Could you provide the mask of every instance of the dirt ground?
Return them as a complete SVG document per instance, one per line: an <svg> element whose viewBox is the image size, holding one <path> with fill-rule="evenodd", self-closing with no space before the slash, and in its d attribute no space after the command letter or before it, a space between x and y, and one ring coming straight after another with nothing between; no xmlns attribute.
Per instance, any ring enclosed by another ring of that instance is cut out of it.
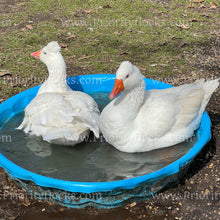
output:
<svg viewBox="0 0 220 220"><path fill-rule="evenodd" d="M19 220L23 219L28 220L49 219L53 220L58 219L73 220L71 219L82 220L98 220L127 219L131 220L140 219L151 219L155 220L168 219L214 219L212 220L220 219L220 169L219 171L220 164L219 160L220 156L220 111L213 111L219 104L219 91L213 97L208 107L208 112L212 121L212 139L204 148L191 165L185 176L180 180L179 184L162 192L158 196L139 203L133 203L119 208L108 210L98 210L93 208L77 209L72 209L31 199L28 196L24 198L25 192L14 184L12 180L7 175L3 169L0 170L0 190L1 194L0 207L0 219L7 219L11 220L15 219ZM18 195L18 197L14 197L14 195Z"/></svg>
<svg viewBox="0 0 220 220"><path fill-rule="evenodd" d="M39 220L56 220L60 219L69 220L134 220L138 219L157 220L170 220L175 219L179 220L204 219L211 219L215 220L220 219L220 88L213 94L213 95L207 107L207 111L212 121L212 139L203 149L190 166L188 171L185 176L180 179L178 184L165 190L158 195L152 198L142 202L135 202L122 207L108 210L102 210L89 207L84 209L73 209L30 198L23 189L19 188L10 178L2 168L0 168L0 220ZM164 81L176 86L185 83L191 82L198 78L213 79L220 78L220 32L214 27L212 32L208 33L208 37L205 41L191 45L190 42L183 39L179 45L180 51L178 58L186 61L182 70L174 75L166 76L166 78L161 79L159 75L152 75L143 73L148 77ZM97 70L95 68L88 65L73 64L73 57L70 56L66 58L67 64L67 71L69 76L90 73ZM10 87L10 93L7 93L7 85L1 90L0 103L21 90L31 87L35 85L30 82L28 85L18 85ZM0 1L0 12L10 12L7 6L17 1ZM151 1L166 5L166 1ZM210 14L204 13L204 16L208 16L213 17ZM126 50L121 56L129 54ZM111 68L110 73L114 73L115 69ZM84 62L84 57L80 58L80 62ZM134 59L142 61L138 56ZM183 49L192 46L192 49ZM4 29L8 31L11 28L10 27ZM162 47L167 44L165 43L160 45ZM215 24L219 23L219 19ZM116 69L118 65L114 65ZM206 25L211 25L211 22ZM118 36L118 33L113 34Z"/></svg>
<svg viewBox="0 0 220 220"><path fill-rule="evenodd" d="M11 179L7 175L3 169L1 169L0 176L0 190L1 194L0 207L0 219L35 220L42 219L63 219L68 220L73 219L80 220L97 219L101 220L124 219L132 220L139 219L150 219L154 220L169 219L220 219L220 169L219 171L220 164L219 160L220 156L220 112L219 103L220 91L218 89L213 96L207 108L207 110L212 122L212 139L204 148L191 165L188 171L184 177L180 179L179 184L162 192L157 196L140 203L133 203L119 208L108 210L100 210L92 208L79 209L72 209L42 201L33 200L28 197L19 196L15 198L11 195L26 195L24 191L15 185ZM207 60L207 54L198 53L197 56ZM204 75L201 72L201 77L212 78L212 75L209 76L207 71ZM182 77L179 77L175 84L182 82ZM191 76L184 76L189 77L189 81Z"/></svg>

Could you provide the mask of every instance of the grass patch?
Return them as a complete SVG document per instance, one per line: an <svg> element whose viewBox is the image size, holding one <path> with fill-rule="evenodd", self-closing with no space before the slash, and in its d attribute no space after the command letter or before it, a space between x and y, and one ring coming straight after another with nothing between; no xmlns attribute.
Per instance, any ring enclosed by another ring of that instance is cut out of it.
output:
<svg viewBox="0 0 220 220"><path fill-rule="evenodd" d="M62 51L63 54L68 64L88 70L87 74L100 73L114 73L121 61L125 60L129 60L139 66L145 75L149 77L153 77L158 74L162 77L183 73L187 71L193 71L194 67L189 67L188 61L181 57L181 52L193 50L194 46L207 41L210 37L210 33L219 28L217 21L220 17L216 10L212 10L208 8L211 1L204 1L205 8L201 8L196 3L194 8L188 8L190 1L185 2L178 0L168 1L170 3L158 4L159 1L128 1L124 0L120 1L90 1L78 0L74 1L68 0L58 1L46 0L34 1L16 1L11 5L1 5L9 8L1 13L0 18L0 70L5 70L10 72L12 76L17 76L21 78L27 78L31 75L38 77L45 78L47 71L44 65L30 56L30 53L39 49L52 40L56 40L60 43L68 44L68 48ZM36 84L37 82L27 86L23 83L17 87L8 88L1 78L0 82L2 91L7 89L9 94L13 90L19 91ZM80 74L80 72L75 72L70 67L70 74ZM26 25L31 25L34 30L28 29ZM183 24L188 28L180 28Z"/></svg>

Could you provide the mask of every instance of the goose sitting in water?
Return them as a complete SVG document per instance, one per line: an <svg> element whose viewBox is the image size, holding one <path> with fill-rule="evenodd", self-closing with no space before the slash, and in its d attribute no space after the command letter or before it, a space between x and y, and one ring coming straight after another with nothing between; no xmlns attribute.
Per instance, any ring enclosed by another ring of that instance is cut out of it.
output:
<svg viewBox="0 0 220 220"><path fill-rule="evenodd" d="M145 91L145 84L144 77L138 68L127 61L123 61L116 73L115 85L110 95L110 99L116 98L104 108L100 116L99 123L100 129L107 142L108 142L120 151L132 153L135 152L142 152L171 146L181 142L192 136L195 130L199 128L202 115L209 100L212 94L219 84L218 80L213 80L205 82L201 80L191 84L187 84L176 87L161 90L155 89ZM122 93L119 97L115 98L121 91Z"/></svg>
<svg viewBox="0 0 220 220"><path fill-rule="evenodd" d="M99 135L98 121L99 117L99 108L91 96L79 91L74 91L66 84L66 67L65 62L60 52L61 48L57 42L51 42L41 50L38 51L31 54L32 56L41 60L47 66L49 73L49 77L41 86L36 96L25 109L25 115L23 121L17 129L23 129L25 133L29 133L32 135L41 136L43 140L56 144L69 145L74 145L84 140L89 135L90 129L98 139Z"/></svg>

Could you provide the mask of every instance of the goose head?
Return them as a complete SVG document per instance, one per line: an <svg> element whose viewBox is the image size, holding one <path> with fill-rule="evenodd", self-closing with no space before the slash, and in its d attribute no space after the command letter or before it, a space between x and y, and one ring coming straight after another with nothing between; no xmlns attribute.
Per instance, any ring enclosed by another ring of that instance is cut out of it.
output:
<svg viewBox="0 0 220 220"><path fill-rule="evenodd" d="M56 41L53 41L49 43L44 47L42 49L37 51L33 53L31 53L31 56L41 60L48 68L49 72L53 70L58 70L65 71L66 67L65 62L60 52L61 51L61 47L60 46Z"/></svg>
<svg viewBox="0 0 220 220"><path fill-rule="evenodd" d="M116 73L116 77L114 86L112 91L110 94L109 98L112 99L114 98L120 93L124 90L131 90L138 86L141 82L142 81L144 76L142 75L140 71L136 66L132 64L128 61L123 61L120 65Z"/></svg>

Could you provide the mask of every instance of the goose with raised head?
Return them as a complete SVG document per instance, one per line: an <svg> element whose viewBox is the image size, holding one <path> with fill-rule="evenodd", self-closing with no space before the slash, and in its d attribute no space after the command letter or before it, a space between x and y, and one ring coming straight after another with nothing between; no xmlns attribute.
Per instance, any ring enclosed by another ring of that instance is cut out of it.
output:
<svg viewBox="0 0 220 220"><path fill-rule="evenodd" d="M171 146L179 143L191 137L196 129L198 129L200 124L202 115L211 96L219 84L218 80L214 80L208 81L200 80L193 83L165 89L154 89L145 91L145 84L144 77L138 68L127 61L123 61L119 67L116 73L115 85L109 97L111 99L115 98L103 110L100 116L99 123L100 129L106 141L119 150L125 152L142 152ZM116 97L121 92L120 96Z"/></svg>
<svg viewBox="0 0 220 220"><path fill-rule="evenodd" d="M98 122L100 113L97 105L91 96L79 91L74 91L67 85L66 78L66 67L65 62L60 52L61 48L57 42L53 41L42 49L31 54L32 56L41 60L48 67L49 77L41 86L36 96L25 109L25 115L23 121L17 129L23 129L25 133L27 133L42 137L43 140L56 144L69 145L74 145L84 140L88 135L91 130L98 139L99 135L99 131Z"/></svg>

